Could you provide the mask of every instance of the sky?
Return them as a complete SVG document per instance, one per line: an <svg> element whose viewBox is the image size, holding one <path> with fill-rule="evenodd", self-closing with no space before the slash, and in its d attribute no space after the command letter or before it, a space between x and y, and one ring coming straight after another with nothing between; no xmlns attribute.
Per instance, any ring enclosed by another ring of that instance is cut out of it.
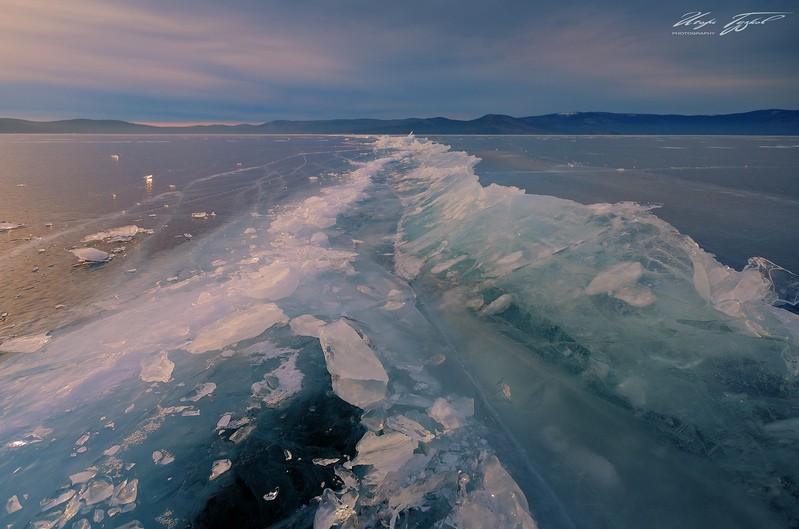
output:
<svg viewBox="0 0 799 529"><path fill-rule="evenodd" d="M77 118L114 119L146 123L260 123L280 119L393 118L442 116L457 119L473 119L489 113L521 117L561 112L592 111L668 114L724 114L770 108L799 109L799 0L681 0L666 2L647 0L545 1L533 0L53 0L1 0L0 5L0 117L45 120ZM739 23L739 30L721 34L738 15L745 15ZM677 25L689 13L697 13L693 23Z"/></svg>

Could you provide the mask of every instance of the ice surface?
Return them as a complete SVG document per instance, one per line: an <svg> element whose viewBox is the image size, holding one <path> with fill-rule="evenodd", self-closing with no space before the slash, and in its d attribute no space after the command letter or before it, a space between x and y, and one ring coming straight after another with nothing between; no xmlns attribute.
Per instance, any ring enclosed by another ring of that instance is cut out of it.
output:
<svg viewBox="0 0 799 529"><path fill-rule="evenodd" d="M365 465L373 466L373 471L379 479L389 472L395 472L408 462L419 443L401 432L391 432L378 436L371 432L367 432L365 436L358 442L357 449L358 456L352 461L352 466Z"/></svg>
<svg viewBox="0 0 799 529"><path fill-rule="evenodd" d="M360 334L342 318L319 328L319 338L324 354L328 370L332 378L334 391L339 397L353 405L363 408L380 401L385 397L388 380L388 376L380 361Z"/></svg>
<svg viewBox="0 0 799 529"><path fill-rule="evenodd" d="M114 492L114 484L104 479L96 479L91 481L90 481L85 491L82 493L81 498L87 505L94 505L111 498Z"/></svg>
<svg viewBox="0 0 799 529"><path fill-rule="evenodd" d="M463 501L459 503L447 519L448 523L453 527L460 529L478 529L488 527L508 529L534 529L538 527L530 515L526 499L516 483L503 467L495 456L491 456L482 462L479 469L482 474L482 488L468 493Z"/></svg>

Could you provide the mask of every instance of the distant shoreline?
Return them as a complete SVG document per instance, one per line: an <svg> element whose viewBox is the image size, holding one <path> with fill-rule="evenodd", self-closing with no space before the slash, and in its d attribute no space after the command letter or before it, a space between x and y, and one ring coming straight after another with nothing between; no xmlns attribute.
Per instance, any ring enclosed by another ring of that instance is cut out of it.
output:
<svg viewBox="0 0 799 529"><path fill-rule="evenodd" d="M414 133L424 135L737 135L790 136L799 135L799 110L770 109L743 113L716 115L681 115L629 114L598 112L572 112L519 118L505 115L490 114L473 120L456 120L442 117L394 119L344 119L300 121L278 120L261 124L165 126L148 125L115 120L74 119L55 121L34 121L0 117L0 134L302 134L405 134Z"/></svg>

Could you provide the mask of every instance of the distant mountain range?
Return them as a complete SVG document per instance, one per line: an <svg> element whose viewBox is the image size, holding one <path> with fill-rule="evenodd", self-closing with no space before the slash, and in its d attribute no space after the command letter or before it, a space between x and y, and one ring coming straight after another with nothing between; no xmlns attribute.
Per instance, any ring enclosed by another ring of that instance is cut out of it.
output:
<svg viewBox="0 0 799 529"><path fill-rule="evenodd" d="M452 135L520 135L524 134L585 135L799 135L799 111L774 109L724 115L690 115L625 114L598 112L574 112L517 118L505 115L490 114L474 120L457 120L440 117L430 118L382 119L347 119L304 121L277 120L257 125L155 126L112 120L77 119L45 122L0 118L0 133L64 133L139 134L177 133L188 134L393 134Z"/></svg>

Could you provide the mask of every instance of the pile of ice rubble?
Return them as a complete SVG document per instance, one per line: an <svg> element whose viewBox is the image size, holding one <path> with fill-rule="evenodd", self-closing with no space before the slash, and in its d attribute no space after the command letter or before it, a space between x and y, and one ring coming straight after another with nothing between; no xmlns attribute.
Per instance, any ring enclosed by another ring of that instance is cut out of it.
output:
<svg viewBox="0 0 799 529"><path fill-rule="evenodd" d="M358 443L356 458L335 470L344 485L343 491L325 490L315 517L314 528L359 527L362 513L387 508L388 512L379 512L378 516L390 516L388 526L393 529L400 515L412 510L441 512L450 509L440 527L469 528L493 527L502 528L535 528L525 496L497 458L485 446L475 454L464 447L478 447L485 444L466 427L474 412L474 400L463 397L426 397L417 392L415 396L388 394L389 377L364 336L343 319L327 324L308 316L291 321L294 332L319 338L332 379L334 392L345 401L367 411L378 411L379 420L365 420L368 431ZM393 403L403 406L416 403L420 407L404 413L392 412ZM359 480L352 468L362 466L368 469Z"/></svg>
<svg viewBox="0 0 799 529"><path fill-rule="evenodd" d="M99 232L84 237L81 242L85 243L96 242L107 244L113 244L126 243L132 241L137 234L153 234L154 230L141 228L135 225L130 225ZM110 253L90 246L69 249L69 251L78 258L79 262L92 263L101 263L111 261L113 254L123 252L125 247L116 247Z"/></svg>

